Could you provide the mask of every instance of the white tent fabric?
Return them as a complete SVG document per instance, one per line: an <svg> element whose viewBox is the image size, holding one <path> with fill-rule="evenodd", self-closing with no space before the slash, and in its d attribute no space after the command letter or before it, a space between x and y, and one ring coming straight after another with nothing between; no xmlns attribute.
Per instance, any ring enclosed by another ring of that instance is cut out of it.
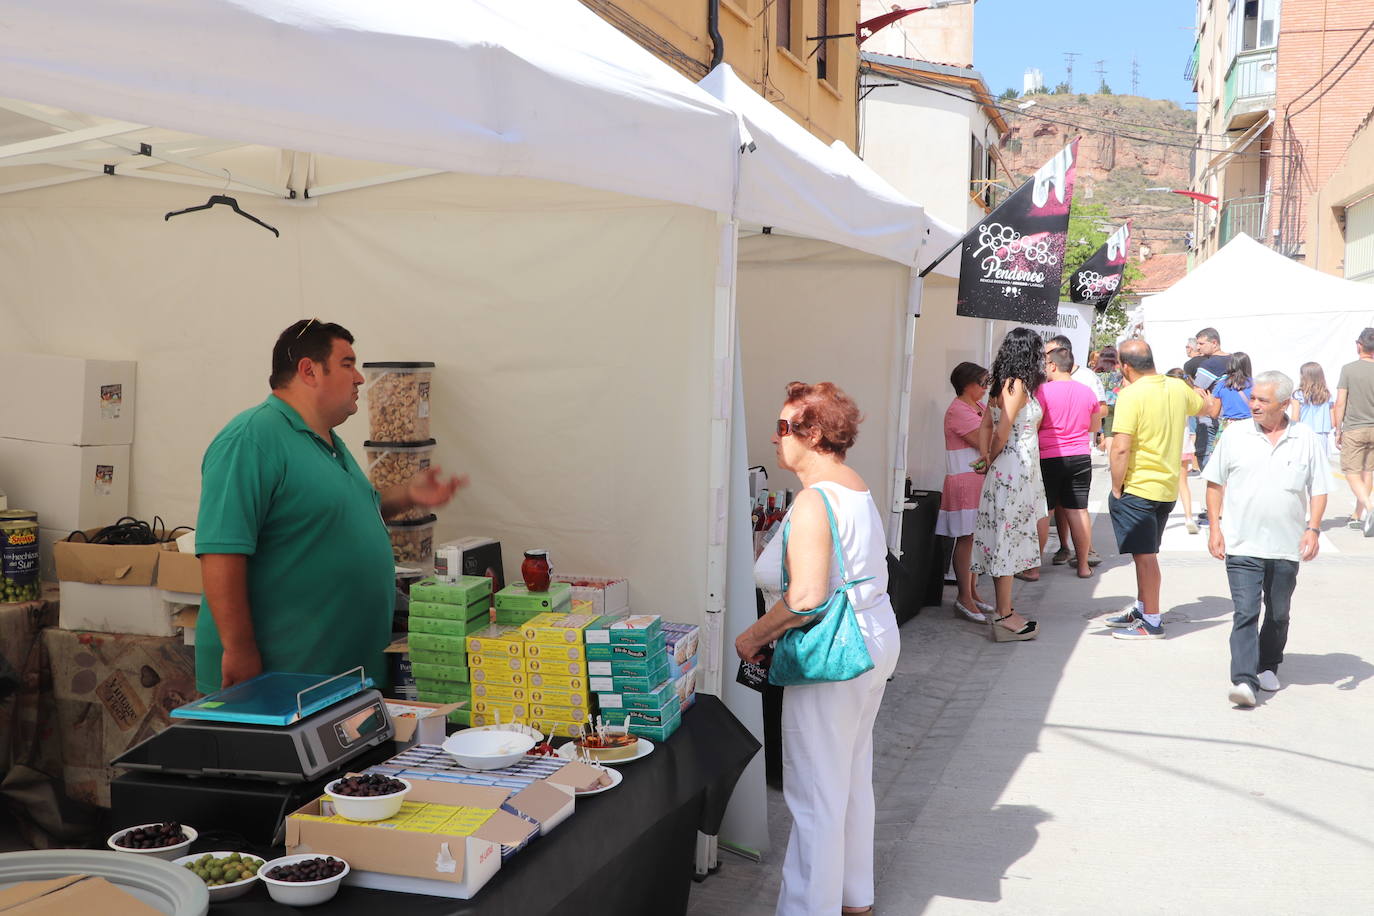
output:
<svg viewBox="0 0 1374 916"><path fill-rule="evenodd" d="M735 216L744 223L774 227L790 233L833 243L904 264L914 265L924 237L925 218L923 208L907 199L872 172L841 143L839 150L824 143L742 81L727 64L720 64L698 84L737 114L743 126L745 150L742 154Z"/></svg>
<svg viewBox="0 0 1374 916"><path fill-rule="evenodd" d="M1167 291L1143 300L1144 336L1152 346L1160 372L1183 364L1186 340L1204 327L1216 327L1226 352L1242 351L1250 355L1254 372L1278 369L1297 381L1300 364L1314 360L1323 366L1329 385L1334 388L1340 367L1356 358L1354 340L1362 328L1374 325L1374 287L1319 272L1299 264L1241 233Z"/></svg>
<svg viewBox="0 0 1374 916"><path fill-rule="evenodd" d="M0 7L0 95L213 137L372 161L476 174L544 178L729 213L737 158L738 122L722 105L575 0L387 0L10 0Z"/></svg>
<svg viewBox="0 0 1374 916"><path fill-rule="evenodd" d="M917 267L924 271L936 257L940 257L965 235L965 231L948 224L933 216L928 216L928 238ZM960 274L961 264L960 251L951 251L930 274L957 280Z"/></svg>

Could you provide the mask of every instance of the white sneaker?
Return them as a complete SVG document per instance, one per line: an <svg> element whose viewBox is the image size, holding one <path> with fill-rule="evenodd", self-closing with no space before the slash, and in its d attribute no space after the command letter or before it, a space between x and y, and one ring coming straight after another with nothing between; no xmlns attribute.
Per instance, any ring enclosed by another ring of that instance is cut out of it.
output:
<svg viewBox="0 0 1374 916"><path fill-rule="evenodd" d="M1269 692L1275 692L1281 690L1281 684L1275 672L1267 670L1261 672L1257 675L1257 679L1260 689Z"/></svg>
<svg viewBox="0 0 1374 916"><path fill-rule="evenodd" d="M1374 510L1367 510L1363 522L1363 534L1365 538L1369 538L1374 537Z"/></svg>
<svg viewBox="0 0 1374 916"><path fill-rule="evenodd" d="M1245 708L1255 707L1256 701L1255 695L1249 684L1243 683L1233 685L1228 694L1228 698L1235 706Z"/></svg>

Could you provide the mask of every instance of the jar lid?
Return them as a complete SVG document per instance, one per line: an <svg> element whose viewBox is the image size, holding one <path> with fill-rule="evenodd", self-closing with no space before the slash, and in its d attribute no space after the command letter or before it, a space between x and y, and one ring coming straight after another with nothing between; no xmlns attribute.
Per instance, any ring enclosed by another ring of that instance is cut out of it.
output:
<svg viewBox="0 0 1374 916"><path fill-rule="evenodd" d="M431 361L384 361L382 362L366 362L362 363L362 368L399 369L431 369L435 367L435 363Z"/></svg>
<svg viewBox="0 0 1374 916"><path fill-rule="evenodd" d="M418 519L404 520L391 520L385 521L385 525L389 528L404 528L419 527L434 524L437 520L436 514L429 514Z"/></svg>
<svg viewBox="0 0 1374 916"><path fill-rule="evenodd" d="M542 557L547 559L549 553L548 549L532 549L524 551L524 556L528 558L537 558Z"/></svg>
<svg viewBox="0 0 1374 916"><path fill-rule="evenodd" d="M36 511L24 509L7 509L5 510L0 510L0 521L37 521L38 515Z"/></svg>
<svg viewBox="0 0 1374 916"><path fill-rule="evenodd" d="M395 442L366 440L363 444L363 448L381 450L415 450L434 447L437 443L436 439L431 438L410 442Z"/></svg>

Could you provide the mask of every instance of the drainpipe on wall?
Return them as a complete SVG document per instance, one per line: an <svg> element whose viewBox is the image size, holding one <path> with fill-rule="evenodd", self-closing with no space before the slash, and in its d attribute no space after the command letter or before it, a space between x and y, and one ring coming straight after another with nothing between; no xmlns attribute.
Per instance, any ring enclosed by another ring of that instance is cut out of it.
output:
<svg viewBox="0 0 1374 916"><path fill-rule="evenodd" d="M713 51L708 70L712 71L723 61L724 53L723 38L719 30L720 0L708 0L708 33L713 45Z"/></svg>

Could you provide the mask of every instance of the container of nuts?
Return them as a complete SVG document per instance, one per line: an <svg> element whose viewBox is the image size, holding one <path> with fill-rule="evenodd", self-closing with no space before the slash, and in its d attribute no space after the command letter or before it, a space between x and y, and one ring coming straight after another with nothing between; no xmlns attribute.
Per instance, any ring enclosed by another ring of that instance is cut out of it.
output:
<svg viewBox="0 0 1374 916"><path fill-rule="evenodd" d="M379 442L419 442L430 438L430 390L434 362L366 362L362 366L367 383L367 396L370 426L370 439Z"/></svg>
<svg viewBox="0 0 1374 916"><path fill-rule="evenodd" d="M384 442L369 440L363 443L367 460L367 475L374 488L382 492L393 486L405 484L421 471L430 467L432 456L436 443L433 438L417 442ZM427 514L422 508L414 508L396 518L403 520L416 520Z"/></svg>
<svg viewBox="0 0 1374 916"><path fill-rule="evenodd" d="M402 565L419 566L425 570L433 566L433 530L437 517L433 514L427 514L418 519L396 520L389 520L385 523L391 540L395 562Z"/></svg>

